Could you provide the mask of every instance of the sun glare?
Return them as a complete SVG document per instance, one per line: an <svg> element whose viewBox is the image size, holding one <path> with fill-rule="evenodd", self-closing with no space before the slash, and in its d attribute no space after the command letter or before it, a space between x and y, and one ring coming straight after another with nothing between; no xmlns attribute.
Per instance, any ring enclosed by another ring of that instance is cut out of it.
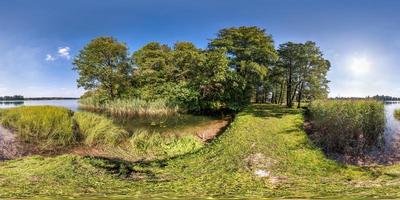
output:
<svg viewBox="0 0 400 200"><path fill-rule="evenodd" d="M353 57L351 61L350 67L353 72L357 75L360 74L364 74L369 72L371 68L371 62L365 57Z"/></svg>

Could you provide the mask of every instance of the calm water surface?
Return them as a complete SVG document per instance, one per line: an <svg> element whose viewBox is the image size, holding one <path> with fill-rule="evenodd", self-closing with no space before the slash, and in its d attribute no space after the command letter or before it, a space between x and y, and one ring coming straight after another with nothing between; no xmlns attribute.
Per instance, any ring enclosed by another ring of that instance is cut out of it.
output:
<svg viewBox="0 0 400 200"><path fill-rule="evenodd" d="M395 118L394 115L394 110L400 108L400 102L392 102L390 103L386 103L385 106L385 116L386 124L384 138L385 136L385 143L386 149L388 152L396 154L396 156L400 156L400 121Z"/></svg>
<svg viewBox="0 0 400 200"><path fill-rule="evenodd" d="M18 106L31 106L48 105L65 107L70 109L74 111L77 111L79 106L78 104L78 100L74 99L75 100L28 100L20 101L22 100L10 101L0 101L0 108L10 108Z"/></svg>

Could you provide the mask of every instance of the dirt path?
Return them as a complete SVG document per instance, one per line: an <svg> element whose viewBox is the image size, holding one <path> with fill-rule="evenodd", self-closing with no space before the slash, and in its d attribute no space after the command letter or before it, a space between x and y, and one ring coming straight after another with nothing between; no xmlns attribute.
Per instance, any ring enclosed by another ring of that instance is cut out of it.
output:
<svg viewBox="0 0 400 200"><path fill-rule="evenodd" d="M19 157L24 155L24 148L19 143L16 139L14 134L0 125L0 161L12 159Z"/></svg>

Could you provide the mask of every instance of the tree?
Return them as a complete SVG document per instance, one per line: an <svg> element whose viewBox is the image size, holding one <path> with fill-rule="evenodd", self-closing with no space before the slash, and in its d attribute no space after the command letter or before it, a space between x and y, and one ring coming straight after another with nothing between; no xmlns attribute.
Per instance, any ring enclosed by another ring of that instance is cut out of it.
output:
<svg viewBox="0 0 400 200"><path fill-rule="evenodd" d="M130 85L129 80L132 72L132 68L129 62L127 55L128 50L126 45L117 41L117 40L111 37L98 37L85 46L75 58L73 63L76 67L72 68L77 71L79 75L78 81L78 87L82 87L87 90L94 90L103 91L104 95L110 100L121 97L122 95Z"/></svg>
<svg viewBox="0 0 400 200"><path fill-rule="evenodd" d="M330 62L323 58L323 54L314 42L309 41L303 44L290 42L280 45L278 52L280 57L278 62L276 71L283 71L285 75L284 76L286 88L286 103L287 107L292 107L294 100L297 94L298 107L300 107L301 100L306 95L310 98L319 98L325 96L328 92L328 81L326 77L330 66Z"/></svg>
<svg viewBox="0 0 400 200"><path fill-rule="evenodd" d="M223 48L227 50L227 55L230 61L229 66L237 72L245 81L246 86L243 92L243 96L249 100L255 90L263 84L263 81L267 74L269 68L275 61L278 58L271 35L266 34L265 30L254 26L252 27L227 28L219 31L217 38L211 41L209 45L209 49L216 49Z"/></svg>
<svg viewBox="0 0 400 200"><path fill-rule="evenodd" d="M301 64L299 68L299 85L297 101L298 101L298 109L300 106L300 104L303 97L306 93L308 100L319 98L327 98L328 93L329 89L328 86L327 73L330 68L330 62L322 57L323 55L318 46L317 47L315 42L308 41L302 45L303 49L302 54L302 60Z"/></svg>
<svg viewBox="0 0 400 200"><path fill-rule="evenodd" d="M171 49L167 45L163 45L157 42L151 42L132 54L132 62L135 68L135 72L134 74L139 90L139 96L144 99L149 99L162 98L165 92L161 86L168 81L167 75L173 66L172 64Z"/></svg>

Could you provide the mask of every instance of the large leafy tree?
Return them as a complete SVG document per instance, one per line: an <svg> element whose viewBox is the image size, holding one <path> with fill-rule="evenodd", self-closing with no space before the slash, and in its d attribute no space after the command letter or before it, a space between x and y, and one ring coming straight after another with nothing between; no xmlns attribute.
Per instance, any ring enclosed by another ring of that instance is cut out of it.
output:
<svg viewBox="0 0 400 200"><path fill-rule="evenodd" d="M228 28L220 30L216 38L211 41L209 45L209 49L214 49L223 48L227 50L227 54L230 61L229 66L237 72L245 81L246 86L242 95L249 99L257 88L261 86L268 72L269 67L274 63L278 56L274 47L274 43L271 35L267 34L264 29L259 29L261 28L253 26L251 27L238 27Z"/></svg>
<svg viewBox="0 0 400 200"><path fill-rule="evenodd" d="M160 87L168 81L167 78L168 71L172 68L171 49L167 45L163 45L159 43L155 42L151 42L144 46L140 49L132 54L132 62L135 68L135 72L134 74L137 85L140 89L139 96L144 99L148 99L161 98L163 94L162 87Z"/></svg>
<svg viewBox="0 0 400 200"><path fill-rule="evenodd" d="M303 97L307 95L308 98L319 98L324 97L328 93L327 78L327 73L330 67L330 64L328 60L324 59L323 54L314 42L309 41L305 43L296 43L290 42L280 45L278 52L280 57L275 71L283 71L286 88L286 103L288 107L292 107L296 96L297 98L298 107L300 107L300 103Z"/></svg>
<svg viewBox="0 0 400 200"><path fill-rule="evenodd" d="M79 72L78 87L82 87L87 90L94 90L99 91L110 100L121 97L122 95L130 85L130 78L132 71L132 67L127 56L128 52L128 47L124 44L119 42L115 39L111 37L98 37L87 44L74 59L73 64L75 65L73 69Z"/></svg>

